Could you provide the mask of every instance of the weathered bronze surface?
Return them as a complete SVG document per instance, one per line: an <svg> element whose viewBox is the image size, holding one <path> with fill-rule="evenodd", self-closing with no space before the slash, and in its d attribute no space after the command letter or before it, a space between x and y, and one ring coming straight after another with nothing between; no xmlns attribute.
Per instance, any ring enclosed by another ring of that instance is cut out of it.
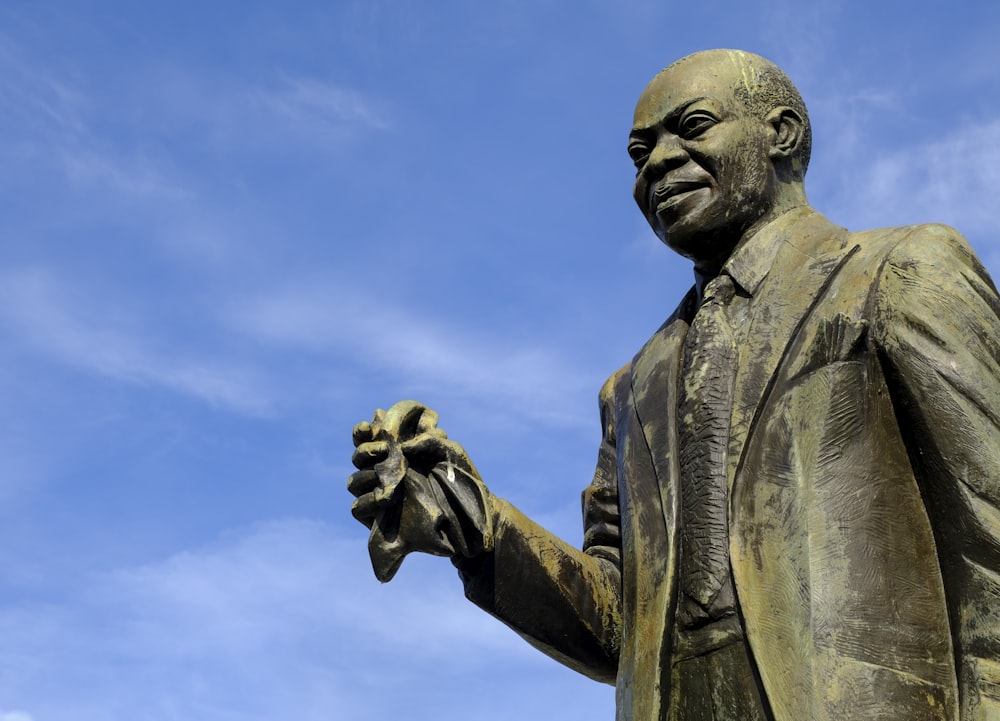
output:
<svg viewBox="0 0 1000 721"><path fill-rule="evenodd" d="M805 106L788 78L768 60L747 53L719 49L683 58L657 75L638 100L628 149L637 169L635 200L662 242L694 262L697 284L631 362L612 375L599 394L603 435L595 476L584 494L584 549L569 547L488 491L463 449L437 428L435 413L406 401L354 428L353 514L372 529L370 549L377 576L387 581L410 549L449 556L460 569L467 596L554 658L591 677L617 686L618 719L640 721L863 719L1000 719L1000 299L992 282L960 234L947 226L921 225L852 233L832 224L808 206L804 188L811 138Z"/></svg>

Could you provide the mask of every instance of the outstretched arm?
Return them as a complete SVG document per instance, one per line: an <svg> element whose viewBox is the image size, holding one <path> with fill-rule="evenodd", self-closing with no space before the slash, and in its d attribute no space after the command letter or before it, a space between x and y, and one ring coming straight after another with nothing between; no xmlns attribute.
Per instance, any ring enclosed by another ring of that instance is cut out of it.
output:
<svg viewBox="0 0 1000 721"><path fill-rule="evenodd" d="M584 495L585 545L583 551L570 546L527 518L508 502L489 493L462 447L446 437L427 416L419 430L399 443L408 470L437 483L423 498L437 498L442 510L416 513L427 522L417 541L407 549L451 556L464 582L468 598L518 632L537 648L568 666L595 679L609 683L615 682L620 637L621 599L619 525L613 432L606 427L594 480ZM391 479L393 443L372 430L372 424L360 424L355 430L355 465L360 469L349 480L349 488L358 498L352 510L357 518L373 529L373 537L396 503L405 514L405 502L385 490ZM474 482L474 490L465 494L481 501L471 506L484 512L481 518L473 518L440 488L447 483L449 468ZM457 527L480 540L466 545L479 552L459 553L448 529ZM427 409L398 408L399 403L384 416L418 415ZM602 393L602 408L611 405L610 383ZM411 418L408 422L414 430L419 423ZM404 480L403 496L411 490Z"/></svg>
<svg viewBox="0 0 1000 721"><path fill-rule="evenodd" d="M603 433L594 478L583 494L584 550L574 548L537 525L504 500L498 500L494 551L459 565L468 598L518 632L535 647L577 671L602 682L615 683L621 639L621 551L615 435L612 425L614 378L604 385L600 397Z"/></svg>

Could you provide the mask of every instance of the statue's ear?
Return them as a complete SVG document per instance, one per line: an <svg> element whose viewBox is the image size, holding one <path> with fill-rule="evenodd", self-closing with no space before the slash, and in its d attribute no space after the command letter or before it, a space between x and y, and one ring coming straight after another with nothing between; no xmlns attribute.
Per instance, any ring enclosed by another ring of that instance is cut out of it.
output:
<svg viewBox="0 0 1000 721"><path fill-rule="evenodd" d="M804 123L802 118L793 108L786 106L780 106L773 109L764 120L773 131L773 134L768 156L775 161L793 156L801 144L804 133Z"/></svg>

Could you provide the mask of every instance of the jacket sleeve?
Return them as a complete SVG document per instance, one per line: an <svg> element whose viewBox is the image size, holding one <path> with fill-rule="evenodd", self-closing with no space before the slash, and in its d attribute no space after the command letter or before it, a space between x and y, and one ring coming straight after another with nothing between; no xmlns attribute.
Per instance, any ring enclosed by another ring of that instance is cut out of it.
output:
<svg viewBox="0 0 1000 721"><path fill-rule="evenodd" d="M871 298L873 330L900 427L932 523L948 604L961 682L964 686L979 684L981 660L1000 672L1000 543L1000 303L995 286L963 238L951 228L933 225L915 227L887 256Z"/></svg>
<svg viewBox="0 0 1000 721"><path fill-rule="evenodd" d="M602 389L600 399L603 432L594 479L583 494L584 550L575 549L526 517L508 502L498 498L494 551L459 567L467 598L499 619L544 653L595 680L615 684L621 633L621 589L619 517L613 408L613 391L618 372Z"/></svg>

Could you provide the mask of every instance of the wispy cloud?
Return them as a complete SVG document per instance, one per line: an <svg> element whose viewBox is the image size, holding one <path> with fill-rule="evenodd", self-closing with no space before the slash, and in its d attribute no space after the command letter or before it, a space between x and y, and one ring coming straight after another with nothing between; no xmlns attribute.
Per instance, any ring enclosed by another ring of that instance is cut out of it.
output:
<svg viewBox="0 0 1000 721"><path fill-rule="evenodd" d="M234 303L227 311L228 322L257 341L272 347L304 351L336 353L349 358L356 364L381 366L415 388L432 388L495 405L514 408L533 417L559 423L580 423L579 418L564 413L566 396L593 398L592 380L554 349L543 345L512 345L510 341L481 329L471 329L433 320L416 307L405 308L370 293L352 292L351 286L341 283L336 290L302 288L279 291Z"/></svg>
<svg viewBox="0 0 1000 721"><path fill-rule="evenodd" d="M389 129L386 114L376 99L361 91L317 78L278 73L270 78L249 80L236 73L209 75L179 63L163 66L124 68L116 84L74 73L71 68L34 55L7 36L0 34L0 155L19 182L37 178L39 192L51 197L62 183L77 191L88 192L114 215L123 213L122 203L190 201L206 191L204 178L190 172L192 164L174 156L175 151L238 154L241 165L277 152L287 158L303 152L327 152L343 150L362 133Z"/></svg>
<svg viewBox="0 0 1000 721"><path fill-rule="evenodd" d="M260 156L298 157L304 152L339 153L352 148L351 142L391 128L385 101L361 89L306 75L278 72L268 76L247 78L237 73L205 76L181 65L155 69L157 94L147 97L148 89L139 86L135 91L157 115L150 119L152 133L174 141L180 138L194 147L201 146L209 153L219 153L245 161Z"/></svg>
<svg viewBox="0 0 1000 721"><path fill-rule="evenodd" d="M12 711L0 711L0 721L33 721L33 717L25 711L14 710Z"/></svg>
<svg viewBox="0 0 1000 721"><path fill-rule="evenodd" d="M412 558L391 586L378 585L369 569L362 528L348 538L327 524L291 519L264 523L230 533L215 542L139 567L126 568L91 578L72 600L72 609L46 604L0 607L0 628L8 630L0 665L17 672L5 675L0 690L39 717L59 721L148 717L171 721L195 717L204 721L330 718L385 719L388 704L414 703L412 718L450 718L434 711L434 699L451 684L458 688L484 682L482 668L536 670L552 665L512 633L465 601L453 568L445 559ZM442 688L427 684L426 670L433 668ZM394 692L377 705L371 699L384 695L388 684Z"/></svg>
<svg viewBox="0 0 1000 721"><path fill-rule="evenodd" d="M251 96L262 108L299 130L304 129L322 134L336 132L359 127L382 130L390 127L382 111L377 109L372 99L357 91L312 78L283 76L275 87L252 90Z"/></svg>
<svg viewBox="0 0 1000 721"><path fill-rule="evenodd" d="M271 410L272 401L261 378L251 370L222 360L197 357L171 347L132 319L121 313L106 313L67 292L52 275L43 271L7 273L0 277L0 322L24 344L62 363L126 383L161 387L200 399L213 405L252 415L265 415Z"/></svg>
<svg viewBox="0 0 1000 721"><path fill-rule="evenodd" d="M8 37L0 34L0 109L4 118L0 125L0 150L9 166L18 168L17 176L20 182L41 172L54 173L68 183L79 186L91 186L126 195L143 197L186 196L186 191L165 175L150 158L143 156L142 151L112 141L108 133L95 130L96 126L115 127L114 116L106 117L109 105L96 99L80 77L74 77L64 68L59 70L28 54ZM117 112L124 112L127 103L120 100L112 104Z"/></svg>
<svg viewBox="0 0 1000 721"><path fill-rule="evenodd" d="M922 222L942 222L952 224L965 233L981 233L992 237L1000 220L1000 210L996 203L996 189L1000 183L1000 120L963 127L942 138L903 147L887 153L875 154L867 171L846 190L841 204L851 209L859 226L865 226Z"/></svg>
<svg viewBox="0 0 1000 721"><path fill-rule="evenodd" d="M475 628L477 637L464 641L467 645L520 652L518 640L492 624L464 601L452 568L445 568L447 587L440 586L440 573L411 574L410 591L404 594L386 593L371 575L364 543L364 530L359 526L350 541L338 534L332 526L311 521L289 519L264 523L233 533L208 546L173 556L162 562L114 573L98 591L121 604L130 630L129 644L159 654L191 656L236 653L304 642L319 633L333 641L363 630L373 644L394 644L408 655L415 654L441 662Z"/></svg>
<svg viewBox="0 0 1000 721"><path fill-rule="evenodd" d="M41 65L30 61L19 46L9 36L0 34L0 67L3 71L0 75L0 105L7 123L22 124L34 124L36 128L68 134L81 134L85 132L83 113L86 102L85 96L70 84Z"/></svg>
<svg viewBox="0 0 1000 721"><path fill-rule="evenodd" d="M50 147L48 151L61 170L63 177L73 184L140 199L148 199L160 202L167 200L183 200L192 197L192 191L166 173L156 162L140 154L124 155L118 150L99 146L93 139L82 139L78 142L57 147Z"/></svg>

